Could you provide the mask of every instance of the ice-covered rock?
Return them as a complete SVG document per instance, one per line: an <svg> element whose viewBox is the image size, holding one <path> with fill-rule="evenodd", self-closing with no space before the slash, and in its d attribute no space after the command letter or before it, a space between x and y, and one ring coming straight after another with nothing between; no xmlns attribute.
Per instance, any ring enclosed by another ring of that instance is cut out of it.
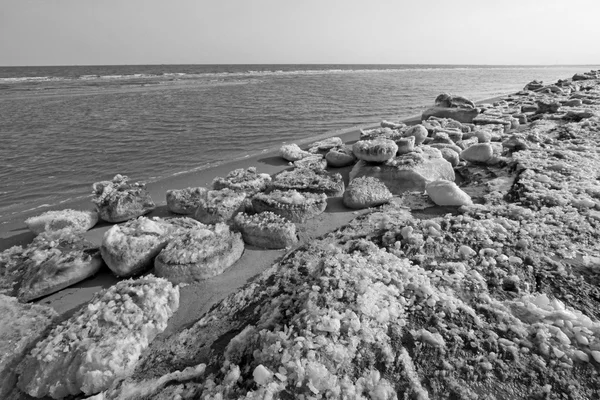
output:
<svg viewBox="0 0 600 400"><path fill-rule="evenodd" d="M398 195L408 191L423 191L428 181L444 179L454 181L455 175L452 165L443 158L439 150L426 146L420 146L417 151L394 158L386 163L377 165L368 163L364 161L359 161L350 172L350 180L363 176L369 176L377 178L385 184L394 195Z"/></svg>
<svg viewBox="0 0 600 400"><path fill-rule="evenodd" d="M393 196L385 184L378 179L373 177L368 177L367 176L357 178L351 181L343 195L343 202L348 208L359 209L378 206L379 205L387 203Z"/></svg>
<svg viewBox="0 0 600 400"><path fill-rule="evenodd" d="M465 160L470 162L481 163L485 163L492 159L493 155L493 147L488 143L478 143L471 146L464 150L460 153L460 157Z"/></svg>
<svg viewBox="0 0 600 400"><path fill-rule="evenodd" d="M445 180L438 180L428 183L426 186L426 192L434 203L440 206L460 206L473 204L469 195L463 191L453 182Z"/></svg>

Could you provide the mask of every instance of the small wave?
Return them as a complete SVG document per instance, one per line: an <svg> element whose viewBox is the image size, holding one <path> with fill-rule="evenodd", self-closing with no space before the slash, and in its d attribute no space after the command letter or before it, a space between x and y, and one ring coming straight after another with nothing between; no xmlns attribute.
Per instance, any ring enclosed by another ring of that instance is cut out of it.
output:
<svg viewBox="0 0 600 400"><path fill-rule="evenodd" d="M148 79L170 77L179 79L210 78L253 77L278 76L311 75L368 73L403 73L457 71L471 71L480 70L484 71L499 70L540 69L559 68L563 66L500 66L438 65L426 65L420 66L401 65L397 66L386 66L366 68L352 68L294 69L288 70L276 69L254 70L222 72L171 72L149 73L117 74L103 75L91 74L74 77L45 76L0 78L0 83L24 83L28 82L63 81L117 80L138 79Z"/></svg>
<svg viewBox="0 0 600 400"><path fill-rule="evenodd" d="M0 78L0 82L3 83L12 83L33 82L38 82L53 81L60 80L63 78L56 77L42 76L39 76L35 77L18 77L4 78Z"/></svg>

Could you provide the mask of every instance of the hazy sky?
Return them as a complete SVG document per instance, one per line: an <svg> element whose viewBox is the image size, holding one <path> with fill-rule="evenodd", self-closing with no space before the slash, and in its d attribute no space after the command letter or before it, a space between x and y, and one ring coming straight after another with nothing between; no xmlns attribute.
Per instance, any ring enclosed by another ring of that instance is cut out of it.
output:
<svg viewBox="0 0 600 400"><path fill-rule="evenodd" d="M0 0L0 65L142 64L305 63L474 64L600 64L600 0L594 0L269 0Z"/></svg>

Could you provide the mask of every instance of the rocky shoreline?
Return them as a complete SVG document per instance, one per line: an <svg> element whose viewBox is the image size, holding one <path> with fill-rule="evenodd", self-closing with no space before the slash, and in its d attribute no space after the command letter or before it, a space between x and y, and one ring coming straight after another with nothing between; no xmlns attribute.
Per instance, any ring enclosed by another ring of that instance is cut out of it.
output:
<svg viewBox="0 0 600 400"><path fill-rule="evenodd" d="M361 132L357 164L342 169L348 190L364 176L377 178L391 191L380 196L390 203L363 212L348 224L308 241L286 254L247 285L234 292L190 324L168 332L151 342L130 377L119 379L94 399L332 398L503 399L600 399L598 387L600 380L600 176L600 72L594 71L548 85L533 81L522 90L491 104L476 104L459 96L441 95L418 129L399 122L382 122L382 127ZM299 161L321 151L301 151ZM24 394L14 391L11 398L26 398ZM455 181L457 185L431 183Z"/></svg>

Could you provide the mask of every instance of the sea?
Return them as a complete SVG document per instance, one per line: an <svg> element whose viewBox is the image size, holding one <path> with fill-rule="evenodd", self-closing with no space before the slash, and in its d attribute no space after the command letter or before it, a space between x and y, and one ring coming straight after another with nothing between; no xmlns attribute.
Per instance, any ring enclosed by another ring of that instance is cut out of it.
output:
<svg viewBox="0 0 600 400"><path fill-rule="evenodd" d="M284 143L303 142L341 129L374 125L384 120L395 121L418 114L431 105L440 93L460 94L475 101L516 92L533 79L549 83L600 67L596 65L574 66L394 65L287 65L156 65L0 67L0 232L10 224L72 200L90 196L92 182L111 179L117 173L127 175L133 180L156 181L280 147Z"/></svg>

